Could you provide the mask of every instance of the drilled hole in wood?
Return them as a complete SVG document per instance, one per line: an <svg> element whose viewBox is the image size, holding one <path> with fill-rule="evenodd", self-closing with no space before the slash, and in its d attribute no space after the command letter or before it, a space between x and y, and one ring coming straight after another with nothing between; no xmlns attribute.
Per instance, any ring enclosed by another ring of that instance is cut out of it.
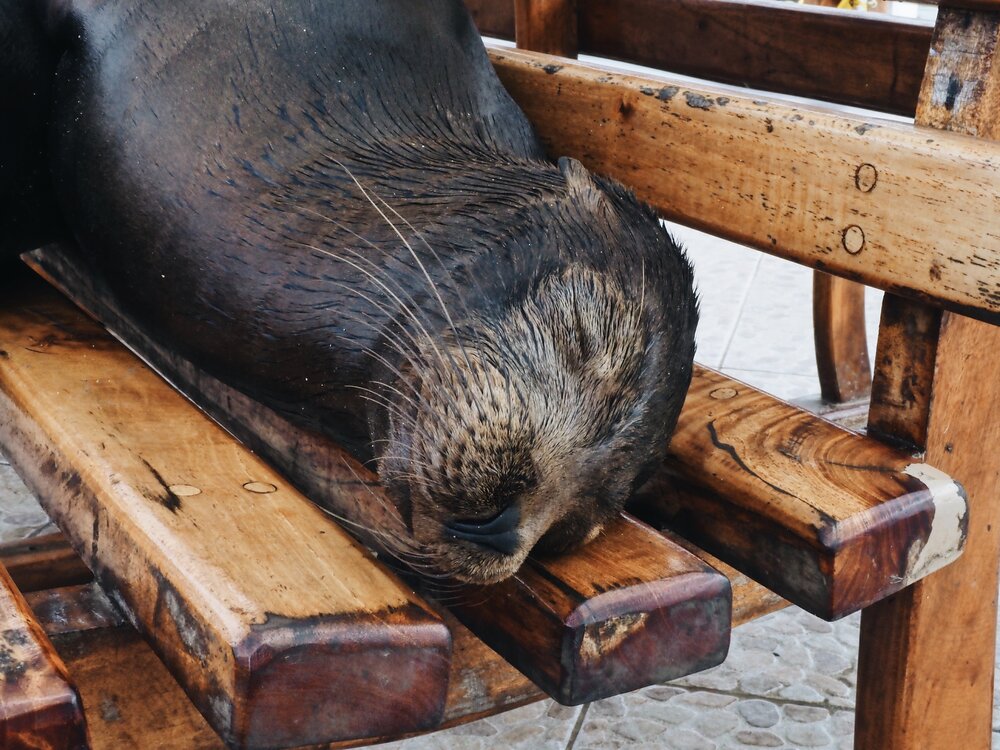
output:
<svg viewBox="0 0 1000 750"><path fill-rule="evenodd" d="M169 487L170 492L179 497L189 497L198 495L202 492L200 488L191 485L181 484L176 484Z"/></svg>
<svg viewBox="0 0 1000 750"><path fill-rule="evenodd" d="M855 255L859 253L863 250L865 243L865 235L861 227L854 225L850 225L843 230L842 235L842 242L843 246L848 253Z"/></svg>
<svg viewBox="0 0 1000 750"><path fill-rule="evenodd" d="M248 482L243 485L243 488L250 492L257 494L269 494L277 491L277 487L273 484L261 482Z"/></svg>
<svg viewBox="0 0 1000 750"><path fill-rule="evenodd" d="M715 390L710 393L710 397L717 400L728 400L738 395L738 391L736 389L728 387L724 387Z"/></svg>
<svg viewBox="0 0 1000 750"><path fill-rule="evenodd" d="M863 192L868 193L872 191L876 187L878 179L878 171L874 166L868 163L863 163L857 169L855 175L855 183L857 188Z"/></svg>

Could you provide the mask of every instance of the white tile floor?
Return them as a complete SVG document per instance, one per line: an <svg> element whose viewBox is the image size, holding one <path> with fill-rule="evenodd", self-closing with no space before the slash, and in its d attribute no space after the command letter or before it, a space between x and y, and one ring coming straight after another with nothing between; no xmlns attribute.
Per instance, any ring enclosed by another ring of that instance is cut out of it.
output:
<svg viewBox="0 0 1000 750"><path fill-rule="evenodd" d="M793 607L737 629L730 656L722 666L675 682L577 708L562 707L548 701L428 736L384 746L409 750L441 749L600 750L615 748L667 748L679 750L736 750L740 748L851 748L858 625L857 616L830 625ZM701 294L702 320L698 337L698 360L788 400L810 396L819 392L812 346L810 271L679 227L677 235L689 249ZM0 457L0 538L16 538L40 531L46 522L43 513ZM869 293L869 329L875 330L880 295ZM995 721L994 750L1000 750L1000 717Z"/></svg>

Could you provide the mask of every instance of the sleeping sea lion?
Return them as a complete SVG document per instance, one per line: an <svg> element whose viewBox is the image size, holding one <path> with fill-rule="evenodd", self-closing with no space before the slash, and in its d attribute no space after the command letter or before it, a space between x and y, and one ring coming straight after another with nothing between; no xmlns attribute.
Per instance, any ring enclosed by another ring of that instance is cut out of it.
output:
<svg viewBox="0 0 1000 750"><path fill-rule="evenodd" d="M662 458L690 382L697 309L690 264L652 211L621 186L566 158L551 164L530 124L497 79L461 0L242 0L0 0L0 58L5 82L0 181L0 253L12 255L49 240L72 238L142 327L210 373L306 427L323 431L375 466L424 553L442 573L483 584L513 575L533 547L560 551L594 538Z"/></svg>

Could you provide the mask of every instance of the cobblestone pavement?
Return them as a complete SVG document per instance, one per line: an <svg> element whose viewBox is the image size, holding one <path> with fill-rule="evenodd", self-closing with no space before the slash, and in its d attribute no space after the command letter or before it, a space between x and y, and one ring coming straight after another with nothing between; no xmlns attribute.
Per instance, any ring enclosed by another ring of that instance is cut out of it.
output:
<svg viewBox="0 0 1000 750"><path fill-rule="evenodd" d="M546 701L431 735L383 746L408 750L491 750L498 747L514 750L611 750L619 748L665 748L671 750L742 750L748 748L819 748L843 750L851 749L859 617L853 616L831 625L793 607L736 629L730 654L724 665L688 678L572 709ZM699 335L699 360L780 396L791 399L811 395L818 390L811 350L811 275L807 270L681 229L677 232L691 249L702 294L702 323ZM47 519L5 460L0 456L0 539L14 539L47 531ZM994 750L1000 750L1000 721L995 708ZM869 321L877 320L878 295L871 295Z"/></svg>

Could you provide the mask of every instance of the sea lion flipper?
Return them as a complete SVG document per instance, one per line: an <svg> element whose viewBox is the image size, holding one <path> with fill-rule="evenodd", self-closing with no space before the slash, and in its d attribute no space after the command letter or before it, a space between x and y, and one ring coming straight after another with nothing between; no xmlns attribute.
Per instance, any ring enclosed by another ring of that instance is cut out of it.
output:
<svg viewBox="0 0 1000 750"><path fill-rule="evenodd" d="M58 52L49 40L37 4L24 0L0 0L0 260L62 237L65 233L63 220L56 207L52 189L47 146L49 113Z"/></svg>

